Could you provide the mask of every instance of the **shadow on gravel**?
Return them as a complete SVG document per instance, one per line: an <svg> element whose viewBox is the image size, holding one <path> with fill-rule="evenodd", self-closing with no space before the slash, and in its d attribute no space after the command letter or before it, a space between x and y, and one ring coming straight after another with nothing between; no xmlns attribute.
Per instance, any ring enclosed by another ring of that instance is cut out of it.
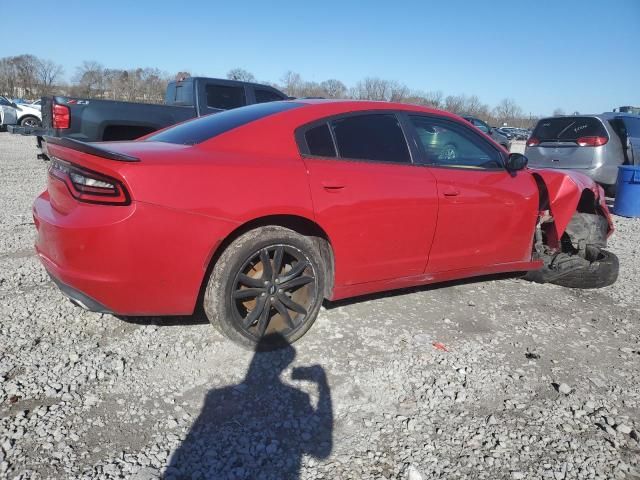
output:
<svg viewBox="0 0 640 480"><path fill-rule="evenodd" d="M139 325L153 325L161 327L206 324L209 322L204 312L197 312L192 315L176 316L138 316L132 317L115 315L117 318L127 323Z"/></svg>
<svg viewBox="0 0 640 480"><path fill-rule="evenodd" d="M358 296L332 302L326 301L322 304L325 308L329 309L367 301L398 296L420 292L431 291L457 286L483 282L509 279L522 278L526 272L509 272L504 273L481 276L430 284L421 286L411 287Z"/></svg>
<svg viewBox="0 0 640 480"><path fill-rule="evenodd" d="M266 351L269 345L284 343L281 336L272 336L259 345L242 383L209 391L206 396L203 409L183 442L172 455L164 479L169 480L196 479L271 479L286 480L299 478L302 455L309 455L317 459L327 458L332 450L333 411L331 397L324 369L318 365L293 369L292 380L301 380L315 383L318 389L318 400L316 408L312 406L309 395L303 391L282 382L280 375L295 358L296 351L290 344L278 350Z"/></svg>

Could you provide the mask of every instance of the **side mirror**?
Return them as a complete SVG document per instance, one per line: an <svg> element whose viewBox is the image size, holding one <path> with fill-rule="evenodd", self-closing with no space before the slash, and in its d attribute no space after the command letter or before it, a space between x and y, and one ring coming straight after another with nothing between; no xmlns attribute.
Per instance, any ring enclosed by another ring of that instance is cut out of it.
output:
<svg viewBox="0 0 640 480"><path fill-rule="evenodd" d="M18 107L18 106L15 102L11 102L11 105L12 107L17 109Z"/></svg>
<svg viewBox="0 0 640 480"><path fill-rule="evenodd" d="M514 172L522 170L527 167L528 161L527 157L521 154L517 153L510 153L506 163L506 169L510 172Z"/></svg>
<svg viewBox="0 0 640 480"><path fill-rule="evenodd" d="M487 135L491 135L493 133L493 129L492 127L488 127L487 134Z"/></svg>

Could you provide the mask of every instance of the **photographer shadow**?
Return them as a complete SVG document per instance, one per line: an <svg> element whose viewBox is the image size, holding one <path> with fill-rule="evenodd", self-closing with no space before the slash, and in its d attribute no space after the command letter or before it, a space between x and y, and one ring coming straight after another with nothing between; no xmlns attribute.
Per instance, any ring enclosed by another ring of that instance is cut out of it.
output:
<svg viewBox="0 0 640 480"><path fill-rule="evenodd" d="M284 344L284 338L272 335L259 344L243 381L239 384L211 390L207 393L203 408L184 441L172 455L164 477L168 480L197 479L223 479L227 480L254 479L271 479L286 480L299 478L302 456L308 455L318 459L327 458L332 449L333 411L331 397L324 369L318 365L293 369L292 379L315 382L318 390L318 402L314 409L308 393L282 382L280 376L295 358L295 349L289 344L278 350L267 351L270 345Z"/></svg>

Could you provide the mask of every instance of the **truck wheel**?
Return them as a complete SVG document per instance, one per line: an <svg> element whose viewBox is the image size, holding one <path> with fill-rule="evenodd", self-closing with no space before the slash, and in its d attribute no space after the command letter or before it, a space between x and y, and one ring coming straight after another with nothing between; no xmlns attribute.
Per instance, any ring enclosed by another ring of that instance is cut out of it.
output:
<svg viewBox="0 0 640 480"><path fill-rule="evenodd" d="M38 118L34 116L29 115L24 117L20 120L20 125L24 127L29 127L33 128L41 126L41 122Z"/></svg>
<svg viewBox="0 0 640 480"><path fill-rule="evenodd" d="M613 284L617 279L619 271L619 261L616 254L594 247L587 250L586 258L564 253L559 254L540 270L526 273L525 279L539 283L551 283L570 288L590 289L606 287Z"/></svg>
<svg viewBox="0 0 640 480"><path fill-rule="evenodd" d="M227 337L244 348L255 349L259 342L261 347L267 339L278 339L279 345L267 345L267 348L274 348L294 342L307 332L317 317L324 296L325 270L323 261L317 245L311 237L303 236L292 230L277 226L267 226L247 232L232 242L223 252L217 261L209 278L204 297L204 309L210 322Z"/></svg>

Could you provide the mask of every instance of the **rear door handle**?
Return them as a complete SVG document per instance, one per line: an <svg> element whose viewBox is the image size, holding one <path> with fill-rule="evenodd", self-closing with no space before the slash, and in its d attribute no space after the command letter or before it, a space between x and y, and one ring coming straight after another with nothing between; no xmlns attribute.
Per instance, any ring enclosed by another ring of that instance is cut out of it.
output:
<svg viewBox="0 0 640 480"><path fill-rule="evenodd" d="M449 188L443 191L443 195L447 197L454 197L459 195L460 194L459 190L453 188Z"/></svg>

